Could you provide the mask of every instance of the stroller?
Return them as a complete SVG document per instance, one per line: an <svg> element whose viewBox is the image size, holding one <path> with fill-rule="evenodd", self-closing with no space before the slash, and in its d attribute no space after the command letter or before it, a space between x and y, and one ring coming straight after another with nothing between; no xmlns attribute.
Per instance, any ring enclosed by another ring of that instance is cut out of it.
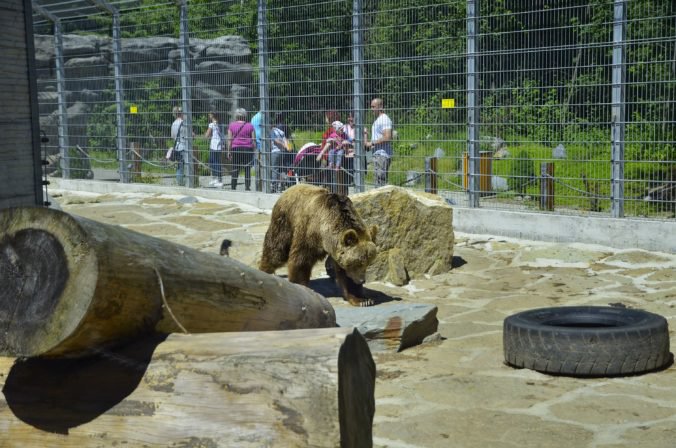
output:
<svg viewBox="0 0 676 448"><path fill-rule="evenodd" d="M301 147L294 159L291 167L295 176L296 183L302 182L320 185L324 185L327 181L327 170L322 166L321 161L316 160L317 155L321 152L321 146L314 143L307 143Z"/></svg>

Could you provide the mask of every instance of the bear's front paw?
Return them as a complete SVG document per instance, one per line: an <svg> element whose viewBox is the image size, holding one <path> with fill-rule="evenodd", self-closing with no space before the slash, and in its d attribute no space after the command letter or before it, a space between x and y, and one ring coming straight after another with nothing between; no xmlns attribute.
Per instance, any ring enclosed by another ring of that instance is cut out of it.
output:
<svg viewBox="0 0 676 448"><path fill-rule="evenodd" d="M373 306L375 303L373 299L363 298L359 298L352 295L349 295L347 299L347 300L351 305L359 307L366 307Z"/></svg>

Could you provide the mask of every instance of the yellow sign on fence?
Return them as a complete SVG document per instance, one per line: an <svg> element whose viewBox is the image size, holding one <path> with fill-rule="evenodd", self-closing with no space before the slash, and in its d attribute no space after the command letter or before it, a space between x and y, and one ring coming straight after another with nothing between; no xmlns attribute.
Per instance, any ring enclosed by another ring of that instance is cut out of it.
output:
<svg viewBox="0 0 676 448"><path fill-rule="evenodd" d="M138 110L137 106L136 105L132 105L131 107L130 105L130 113L133 114L137 114Z"/></svg>
<svg viewBox="0 0 676 448"><path fill-rule="evenodd" d="M441 106L443 109L454 108L455 108L455 99L442 99Z"/></svg>

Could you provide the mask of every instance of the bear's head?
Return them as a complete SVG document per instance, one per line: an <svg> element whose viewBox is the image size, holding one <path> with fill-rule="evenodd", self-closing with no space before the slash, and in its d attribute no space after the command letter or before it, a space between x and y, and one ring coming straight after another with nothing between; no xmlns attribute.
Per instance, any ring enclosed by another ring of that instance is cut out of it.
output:
<svg viewBox="0 0 676 448"><path fill-rule="evenodd" d="M346 230L341 234L336 252L332 255L336 263L345 270L346 274L356 283L360 285L365 282L366 270L376 257L377 251L375 241L377 230L375 225L360 233L353 229Z"/></svg>

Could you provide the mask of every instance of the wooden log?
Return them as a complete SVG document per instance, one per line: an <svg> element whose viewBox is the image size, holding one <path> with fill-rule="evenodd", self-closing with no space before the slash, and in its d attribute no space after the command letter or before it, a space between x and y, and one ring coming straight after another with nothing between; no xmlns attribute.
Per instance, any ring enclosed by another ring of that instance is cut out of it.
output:
<svg viewBox="0 0 676 448"><path fill-rule="evenodd" d="M7 356L54 356L75 355L153 331L169 333L177 331L189 332L254 331L331 327L336 327L334 310L325 298L309 289L267 274L229 258L203 252L116 226L105 224L46 208L15 208L0 211L0 354Z"/></svg>
<svg viewBox="0 0 676 448"><path fill-rule="evenodd" d="M0 425L4 447L97 447L122 446L183 447L372 447L372 426L374 411L375 366L366 342L359 332L350 328L285 331L199 334L195 335L172 334L164 341L145 339L92 358L66 359L32 359L23 361L0 357L0 383L4 391L0 398Z"/></svg>

